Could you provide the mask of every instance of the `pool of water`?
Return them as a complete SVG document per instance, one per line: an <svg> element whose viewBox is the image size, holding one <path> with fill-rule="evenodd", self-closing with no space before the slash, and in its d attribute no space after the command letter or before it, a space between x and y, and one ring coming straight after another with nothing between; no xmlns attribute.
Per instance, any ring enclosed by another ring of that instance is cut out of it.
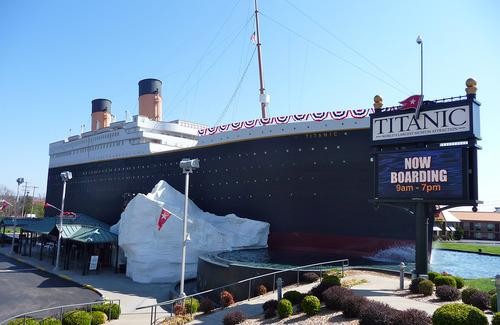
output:
<svg viewBox="0 0 500 325"><path fill-rule="evenodd" d="M482 255L474 253L470 253L440 250L433 250L432 253L430 267L432 271L441 272L446 272L466 278L476 278L495 277L495 275L500 273L500 256L494 256Z"/></svg>
<svg viewBox="0 0 500 325"><path fill-rule="evenodd" d="M385 256L381 259L377 258L351 258L343 256L277 251L265 249L253 249L220 253L218 257L225 260L256 267L261 267L281 269L339 259L349 258L349 265L354 266L383 269L399 270L399 262L404 261L407 266L406 270L411 271L415 266L413 262L408 259L409 254L405 250L404 254L395 254L391 260L390 256ZM432 255L430 265L430 270L438 272L445 272L466 278L474 278L493 277L500 272L500 256L490 256L471 253L458 252L441 250L432 250ZM401 258L402 255L407 258Z"/></svg>

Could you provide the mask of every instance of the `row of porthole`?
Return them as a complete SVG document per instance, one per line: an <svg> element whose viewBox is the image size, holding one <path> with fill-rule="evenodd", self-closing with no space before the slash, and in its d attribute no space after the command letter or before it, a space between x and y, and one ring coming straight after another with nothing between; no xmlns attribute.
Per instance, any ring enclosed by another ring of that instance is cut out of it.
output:
<svg viewBox="0 0 500 325"><path fill-rule="evenodd" d="M216 197L212 197L213 200L230 200L234 198L235 199L250 199L257 198L259 197L251 194L247 194L249 195L243 195L245 196L240 195L233 197L229 196L225 197L224 196ZM262 195L264 196L264 197L269 199L273 197L271 193L270 193ZM292 197L296 195L292 192L291 192L287 195L290 197ZM319 195L315 192L311 194L312 197L316 197ZM204 199L203 197L199 198L203 201ZM300 196L303 197L304 197L304 195Z"/></svg>

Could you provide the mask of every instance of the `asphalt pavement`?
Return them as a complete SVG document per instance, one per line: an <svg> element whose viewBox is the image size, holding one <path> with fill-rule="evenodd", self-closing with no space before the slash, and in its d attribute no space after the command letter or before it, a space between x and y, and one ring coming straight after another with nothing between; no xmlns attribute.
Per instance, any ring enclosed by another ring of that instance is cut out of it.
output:
<svg viewBox="0 0 500 325"><path fill-rule="evenodd" d="M12 258L0 254L0 321L25 312L46 308L70 304L90 302L101 300L101 296L94 291L84 288L79 284L40 270L30 265L22 263Z"/></svg>

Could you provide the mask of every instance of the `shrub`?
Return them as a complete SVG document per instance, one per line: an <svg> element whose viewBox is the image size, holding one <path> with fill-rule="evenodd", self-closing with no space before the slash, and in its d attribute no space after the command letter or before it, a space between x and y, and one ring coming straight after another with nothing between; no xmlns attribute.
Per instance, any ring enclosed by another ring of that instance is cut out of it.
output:
<svg viewBox="0 0 500 325"><path fill-rule="evenodd" d="M428 280L424 280L420 282L418 287L419 289L419 293L424 295L425 296L429 296L433 294L434 288L434 284L432 281Z"/></svg>
<svg viewBox="0 0 500 325"><path fill-rule="evenodd" d="M316 314L319 312L320 308L320 300L315 296L311 295L307 295L302 299L301 306L302 310L305 312L307 316L311 316Z"/></svg>
<svg viewBox="0 0 500 325"><path fill-rule="evenodd" d="M455 287L457 287L457 285L456 281L454 277L449 275L439 275L441 276L437 276L434 280L434 282L436 286L445 285L449 285Z"/></svg>
<svg viewBox="0 0 500 325"><path fill-rule="evenodd" d="M491 296L490 301L490 309L494 312L498 312L497 307L497 295L495 294Z"/></svg>
<svg viewBox="0 0 500 325"><path fill-rule="evenodd" d="M325 283L326 285L333 286L339 286L341 285L341 281L339 277L336 275L328 275L324 277L323 278L321 282L321 283Z"/></svg>
<svg viewBox="0 0 500 325"><path fill-rule="evenodd" d="M258 295L262 295L266 294L268 290L267 289L265 285L261 284L262 285L257 286L255 290L256 294Z"/></svg>
<svg viewBox="0 0 500 325"><path fill-rule="evenodd" d="M434 282L434 279L438 276L440 276L440 273L436 272L428 272L428 279L433 282Z"/></svg>
<svg viewBox="0 0 500 325"><path fill-rule="evenodd" d="M275 309L276 309L278 305L278 301L274 299L273 299L266 301L262 306L263 310L265 311L270 308Z"/></svg>
<svg viewBox="0 0 500 325"><path fill-rule="evenodd" d="M176 303L175 305L174 303L173 309L174 315L179 316L184 315L186 314L186 310L185 306L181 303Z"/></svg>
<svg viewBox="0 0 500 325"><path fill-rule="evenodd" d="M283 298L288 300L293 304L291 305L296 305L301 303L303 297L302 293L298 292L299 291L291 290L293 291L288 291L283 294Z"/></svg>
<svg viewBox="0 0 500 325"><path fill-rule="evenodd" d="M246 317L242 312L238 311L234 311L236 312L231 312L225 315L223 320L223 324L226 325L232 325L239 324L245 321L246 319Z"/></svg>
<svg viewBox="0 0 500 325"><path fill-rule="evenodd" d="M49 317L42 319L39 324L42 325L62 325L62 324L60 320L53 317Z"/></svg>
<svg viewBox="0 0 500 325"><path fill-rule="evenodd" d="M350 295L344 299L342 307L343 315L350 318L354 318L359 317L362 306L368 302L368 300L364 297L352 295Z"/></svg>
<svg viewBox="0 0 500 325"><path fill-rule="evenodd" d="M392 324L394 319L396 316L397 311L386 304L381 302L373 301L368 301L361 308L359 317L360 319L360 325L379 325Z"/></svg>
<svg viewBox="0 0 500 325"><path fill-rule="evenodd" d="M199 308L204 314L208 314L212 312L215 308L215 304L211 299L207 298L203 298L200 303L200 308Z"/></svg>
<svg viewBox="0 0 500 325"><path fill-rule="evenodd" d="M293 308L292 304L289 300L285 299L281 299L278 303L277 311L280 318L285 318L290 316L293 312Z"/></svg>
<svg viewBox="0 0 500 325"><path fill-rule="evenodd" d="M493 315L492 323L490 324L495 325L500 325L500 312L498 312Z"/></svg>
<svg viewBox="0 0 500 325"><path fill-rule="evenodd" d="M229 292L225 290L221 292L220 297L221 304L223 307L227 307L233 304L234 304L234 300L233 295Z"/></svg>
<svg viewBox="0 0 500 325"><path fill-rule="evenodd" d="M411 293L417 294L419 293L419 289L418 286L420 282L424 280L423 278L416 278L412 280L409 286L409 289Z"/></svg>
<svg viewBox="0 0 500 325"><path fill-rule="evenodd" d="M470 304L475 307L479 308L480 310L484 310L489 309L490 305L490 296L485 292L480 291L475 293L470 297Z"/></svg>
<svg viewBox="0 0 500 325"><path fill-rule="evenodd" d="M105 324L108 318L107 316L104 312L98 311L92 311L91 313L90 311L91 321L91 325L96 325Z"/></svg>
<svg viewBox="0 0 500 325"><path fill-rule="evenodd" d="M445 285L441 285L443 286L438 286L436 289L436 296L440 298L441 300L446 301L453 301L458 300L461 298L461 294L459 290L456 288L451 286Z"/></svg>
<svg viewBox="0 0 500 325"><path fill-rule="evenodd" d="M350 289L338 286L334 286L329 288L323 292L322 297L326 307L331 310L338 311L336 310L341 310L344 299L349 296L353 295L353 293Z"/></svg>
<svg viewBox="0 0 500 325"><path fill-rule="evenodd" d="M403 325L431 325L432 321L431 317L424 311L416 309L407 309L407 310L396 312L392 324Z"/></svg>
<svg viewBox="0 0 500 325"><path fill-rule="evenodd" d="M110 321L111 320L118 319L121 313L121 309L119 305L110 303L104 303L106 304L93 305L92 307L92 311L100 311L104 312L108 317Z"/></svg>
<svg viewBox="0 0 500 325"><path fill-rule="evenodd" d="M462 292L462 299L463 303L468 304L470 304L470 297L475 293L479 292L480 290L470 287L466 287Z"/></svg>
<svg viewBox="0 0 500 325"><path fill-rule="evenodd" d="M191 297L192 298L187 298L184 302L185 310L186 308L186 313L188 313L192 314L197 312L200 306L200 303L198 299Z"/></svg>
<svg viewBox="0 0 500 325"><path fill-rule="evenodd" d="M76 311L71 311L65 314L64 314L62 322L63 325L91 325L91 321L92 319L91 314L81 310L74 310Z"/></svg>
<svg viewBox="0 0 500 325"><path fill-rule="evenodd" d="M8 325L22 325L24 324L29 325L39 325L39 322L36 320L32 318L26 318L24 321L24 318L17 318L17 319L10 321L9 321Z"/></svg>
<svg viewBox="0 0 500 325"><path fill-rule="evenodd" d="M482 311L475 307L468 305L460 303L452 303L440 307L435 311L432 317L432 324L435 325L488 325L488 321L485 315Z"/></svg>
<svg viewBox="0 0 500 325"><path fill-rule="evenodd" d="M315 282L319 280L319 276L317 273L313 272L307 272L303 274L302 275L302 280L307 283L311 283Z"/></svg>
<svg viewBox="0 0 500 325"><path fill-rule="evenodd" d="M276 308L274 307L271 307L267 308L264 312L264 318L267 319L272 318L276 316Z"/></svg>
<svg viewBox="0 0 500 325"><path fill-rule="evenodd" d="M465 284L464 279L460 277L456 276L454 276L454 278L456 282L456 287L459 289L463 288Z"/></svg>

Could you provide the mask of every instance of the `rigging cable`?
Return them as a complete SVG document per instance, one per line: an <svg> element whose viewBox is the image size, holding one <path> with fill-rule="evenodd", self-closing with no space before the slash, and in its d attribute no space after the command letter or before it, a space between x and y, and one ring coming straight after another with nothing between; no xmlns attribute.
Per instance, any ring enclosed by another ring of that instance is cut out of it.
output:
<svg viewBox="0 0 500 325"><path fill-rule="evenodd" d="M214 125L219 125L219 124L222 120L224 116L227 112L229 108L237 94L242 84L247 73L251 63L253 60L256 51L256 47L254 47L254 49L250 58L237 85L230 98L223 111L219 117L218 118Z"/></svg>
<svg viewBox="0 0 500 325"><path fill-rule="evenodd" d="M197 83L199 83L218 62L239 36L244 29L253 18L254 14L252 14L247 20L244 25L240 29L235 36L223 50L211 65L206 69L202 75L198 78ZM195 85L188 89L185 95L179 100L175 103L176 104L183 102L186 98L196 86L196 83ZM172 103L172 108L176 106Z"/></svg>
<svg viewBox="0 0 500 325"><path fill-rule="evenodd" d="M395 86L376 75L364 69L357 64L353 63L325 47L312 40L309 39L295 31L290 28L264 13L260 12L261 16L262 16L268 19L272 22L294 34L298 37L323 50L327 53L346 63L350 65L369 76L383 83L401 93L408 96L408 93Z"/></svg>
<svg viewBox="0 0 500 325"><path fill-rule="evenodd" d="M306 13L302 10L290 2L290 0L286 0L287 3L296 10L309 20L316 25L321 29L339 42L353 52L359 56L379 71L385 75L396 83L410 93L413 93L410 89L401 83L380 67L361 53L349 45L343 40L336 35Z"/></svg>
<svg viewBox="0 0 500 325"><path fill-rule="evenodd" d="M219 28L207 47L194 66L180 88L172 99L171 102L173 103L178 96L185 87L192 76L193 74L210 51L211 48L229 20L232 16L236 8L241 1L242 0L238 0L232 8L230 12L222 24ZM175 109L174 105L171 105L171 110L168 111L173 111L173 109Z"/></svg>

